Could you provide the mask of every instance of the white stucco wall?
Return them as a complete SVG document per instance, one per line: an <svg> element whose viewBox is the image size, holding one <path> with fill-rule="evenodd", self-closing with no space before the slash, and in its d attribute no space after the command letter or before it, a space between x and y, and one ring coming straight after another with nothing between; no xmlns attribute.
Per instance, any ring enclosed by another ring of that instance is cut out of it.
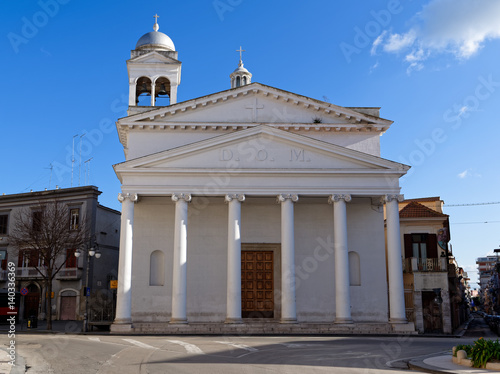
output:
<svg viewBox="0 0 500 374"><path fill-rule="evenodd" d="M227 251L227 206L221 197L194 197L193 202L189 204L187 274L187 317L190 322L221 322L225 321L226 305ZM171 312L173 231L174 205L169 196L161 197L144 197L135 205L134 222L134 240L132 298L132 317L135 322L158 321L168 321ZM297 290L296 294L298 320L304 322L333 322L335 315L335 281L333 245L333 207L327 203L327 198L305 198L295 204L295 257ZM352 317L356 321L387 322L387 291L384 250L383 215L376 207L372 206L370 198L356 198L347 205L349 250L357 252L360 256L361 274L361 286L351 286ZM242 205L242 243L281 243L280 206L273 197L259 198L249 196ZM150 255L155 249L164 251L165 278L164 286L149 286L149 267ZM275 317L280 318L279 293L282 284L279 275L280 262L278 249L275 261Z"/></svg>

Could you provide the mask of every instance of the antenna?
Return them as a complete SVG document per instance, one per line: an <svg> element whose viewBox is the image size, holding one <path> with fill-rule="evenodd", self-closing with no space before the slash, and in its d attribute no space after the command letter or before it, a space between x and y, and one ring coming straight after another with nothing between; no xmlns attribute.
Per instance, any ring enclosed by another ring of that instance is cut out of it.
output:
<svg viewBox="0 0 500 374"><path fill-rule="evenodd" d="M50 191L51 185L51 181L53 168L53 164L51 162L49 165L50 167L44 169L50 169L50 170L49 186L48 187Z"/></svg>
<svg viewBox="0 0 500 374"><path fill-rule="evenodd" d="M90 162L93 158L92 156L91 158L87 160L84 162L85 166L85 172L86 170L85 179L85 185L90 185Z"/></svg>
<svg viewBox="0 0 500 374"><path fill-rule="evenodd" d="M71 168L71 187L73 187L74 162L75 162L74 154L75 148L75 138L79 136L78 134L77 134L73 136L72 143L72 151Z"/></svg>
<svg viewBox="0 0 500 374"><path fill-rule="evenodd" d="M82 160L81 156L82 148L82 138L86 135L85 133L81 135L80 134L79 152L79 177L78 184L80 187L81 183L81 172Z"/></svg>

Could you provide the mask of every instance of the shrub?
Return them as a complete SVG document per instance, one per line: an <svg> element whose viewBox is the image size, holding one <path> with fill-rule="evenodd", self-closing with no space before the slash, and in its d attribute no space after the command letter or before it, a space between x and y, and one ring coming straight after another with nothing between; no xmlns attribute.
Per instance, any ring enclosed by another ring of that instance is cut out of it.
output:
<svg viewBox="0 0 500 374"><path fill-rule="evenodd" d="M463 350L467 353L467 357L471 359L473 367L479 368L481 367L485 367L487 362L494 360L500 360L500 343L497 338L495 341L491 340L487 340L480 338L471 345L457 345L456 347L454 356L456 356L459 350Z"/></svg>
<svg viewBox="0 0 500 374"><path fill-rule="evenodd" d="M486 363L492 360L500 360L500 343L497 338L496 342L492 340L487 340L480 338L473 343L470 355L470 357L474 367L478 368L483 367L487 364Z"/></svg>

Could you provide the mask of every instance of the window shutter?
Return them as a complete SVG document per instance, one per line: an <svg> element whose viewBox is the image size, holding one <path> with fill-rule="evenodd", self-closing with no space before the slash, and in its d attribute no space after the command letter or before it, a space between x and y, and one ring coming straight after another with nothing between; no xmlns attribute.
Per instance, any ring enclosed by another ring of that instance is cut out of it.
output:
<svg viewBox="0 0 500 374"><path fill-rule="evenodd" d="M413 257L412 241L412 237L411 234L404 234L404 248L405 258L409 258Z"/></svg>
<svg viewBox="0 0 500 374"><path fill-rule="evenodd" d="M436 258L438 257L437 250L437 235L435 234L428 234L427 245L427 250L428 252L427 257L430 258Z"/></svg>

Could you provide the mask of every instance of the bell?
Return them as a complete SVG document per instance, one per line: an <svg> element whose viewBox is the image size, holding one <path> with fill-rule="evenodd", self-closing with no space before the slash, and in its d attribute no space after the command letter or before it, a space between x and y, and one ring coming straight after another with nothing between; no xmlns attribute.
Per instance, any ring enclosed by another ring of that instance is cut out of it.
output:
<svg viewBox="0 0 500 374"><path fill-rule="evenodd" d="M165 85L166 84L162 83L160 88L160 92L159 90L158 95L168 95L168 92L166 90Z"/></svg>
<svg viewBox="0 0 500 374"><path fill-rule="evenodd" d="M142 82L144 83L142 84L140 94L147 93L149 94L147 87L146 82Z"/></svg>

